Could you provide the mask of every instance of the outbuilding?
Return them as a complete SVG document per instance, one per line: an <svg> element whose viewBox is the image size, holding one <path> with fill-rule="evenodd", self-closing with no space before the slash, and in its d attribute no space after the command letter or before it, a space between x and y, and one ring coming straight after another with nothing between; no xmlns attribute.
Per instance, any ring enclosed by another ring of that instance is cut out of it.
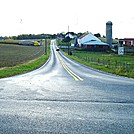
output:
<svg viewBox="0 0 134 134"><path fill-rule="evenodd" d="M119 43L125 46L130 46L128 47L134 46L134 38L126 38L122 39L119 39Z"/></svg>

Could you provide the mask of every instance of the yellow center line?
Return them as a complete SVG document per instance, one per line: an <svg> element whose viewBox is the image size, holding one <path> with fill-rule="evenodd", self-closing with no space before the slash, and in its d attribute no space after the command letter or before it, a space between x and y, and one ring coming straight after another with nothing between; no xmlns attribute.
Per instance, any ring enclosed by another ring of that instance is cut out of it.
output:
<svg viewBox="0 0 134 134"><path fill-rule="evenodd" d="M58 57L62 65L67 72L77 81L80 81L78 80L83 81L83 79L72 71L64 62L61 57L57 54Z"/></svg>
<svg viewBox="0 0 134 134"><path fill-rule="evenodd" d="M79 81L79 79L75 76L68 70L64 64L62 64L62 65L67 72L77 81Z"/></svg>
<svg viewBox="0 0 134 134"><path fill-rule="evenodd" d="M72 71L67 65L63 62L62 66L63 64L67 70L74 76L78 79L82 81L83 79Z"/></svg>

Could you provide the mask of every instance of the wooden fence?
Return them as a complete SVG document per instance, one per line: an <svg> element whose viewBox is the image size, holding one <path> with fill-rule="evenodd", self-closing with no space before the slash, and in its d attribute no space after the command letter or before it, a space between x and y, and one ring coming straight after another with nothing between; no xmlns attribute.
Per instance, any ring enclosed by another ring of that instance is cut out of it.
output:
<svg viewBox="0 0 134 134"><path fill-rule="evenodd" d="M123 62L122 60L118 61L115 60L115 61L108 59L101 58L97 58L85 56L86 57L75 55L77 57L88 62L91 62L95 64L100 65L111 68L116 68L114 69L120 68L125 69L125 70L130 72L134 72L134 64L127 62Z"/></svg>

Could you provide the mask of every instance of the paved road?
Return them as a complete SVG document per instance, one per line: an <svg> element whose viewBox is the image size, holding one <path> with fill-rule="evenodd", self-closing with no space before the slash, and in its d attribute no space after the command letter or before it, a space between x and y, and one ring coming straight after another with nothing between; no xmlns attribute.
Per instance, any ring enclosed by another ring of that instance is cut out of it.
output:
<svg viewBox="0 0 134 134"><path fill-rule="evenodd" d="M134 134L134 79L127 78L114 75L112 75L89 68L71 60L66 57L60 52L55 50L55 42L53 39L51 42L51 55L47 63L39 69L33 71L26 74L16 76L8 78L0 79L0 133L3 134L39 134L65 134L122 134Z"/></svg>

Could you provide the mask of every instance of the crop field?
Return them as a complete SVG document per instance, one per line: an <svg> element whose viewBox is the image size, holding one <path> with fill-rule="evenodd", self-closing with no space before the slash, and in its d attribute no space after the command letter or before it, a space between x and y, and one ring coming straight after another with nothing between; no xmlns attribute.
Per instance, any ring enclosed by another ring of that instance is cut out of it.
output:
<svg viewBox="0 0 134 134"><path fill-rule="evenodd" d="M0 44L0 68L7 67L12 67L19 64L25 63L29 61L37 58L41 56L42 54L43 56L44 50L44 46L25 46L21 45L9 44Z"/></svg>

